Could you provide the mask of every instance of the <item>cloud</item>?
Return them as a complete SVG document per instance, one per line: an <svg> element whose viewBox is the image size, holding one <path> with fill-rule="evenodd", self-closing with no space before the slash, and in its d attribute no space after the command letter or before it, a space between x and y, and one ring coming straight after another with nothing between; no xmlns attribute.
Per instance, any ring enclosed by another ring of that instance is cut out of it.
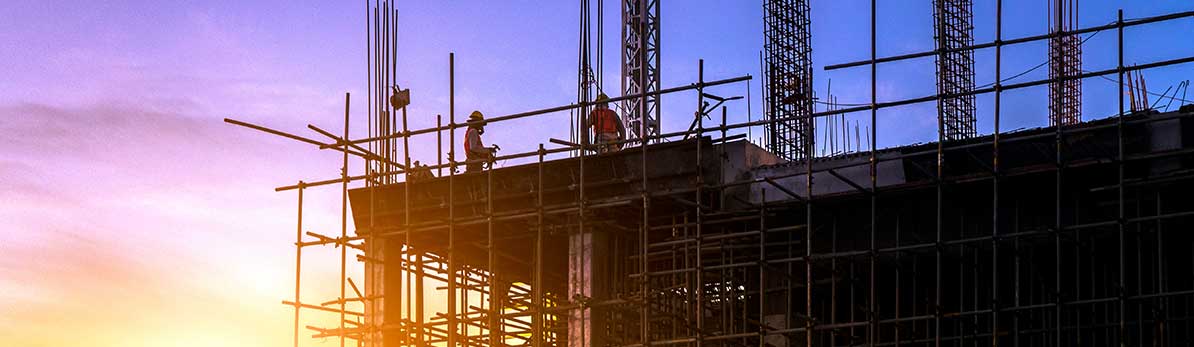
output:
<svg viewBox="0 0 1194 347"><path fill-rule="evenodd" d="M0 218L6 222L0 238L0 307L0 335L14 337L17 345L69 345L84 342L93 345L139 345L134 336L148 336L135 327L157 327L160 340L200 334L198 329L216 329L226 341L270 341L253 335L272 330L271 336L284 337L289 314L276 301L287 296L292 270L293 196L273 192L271 187L296 180L295 173L318 172L322 158L339 161L333 153L197 116L193 105L183 102L167 107L117 100L79 107L26 103L0 105L0 186ZM331 220L320 207L309 208L311 220ZM320 195L312 193L312 206ZM308 276L326 275L312 270ZM72 334L56 333L67 328Z"/></svg>

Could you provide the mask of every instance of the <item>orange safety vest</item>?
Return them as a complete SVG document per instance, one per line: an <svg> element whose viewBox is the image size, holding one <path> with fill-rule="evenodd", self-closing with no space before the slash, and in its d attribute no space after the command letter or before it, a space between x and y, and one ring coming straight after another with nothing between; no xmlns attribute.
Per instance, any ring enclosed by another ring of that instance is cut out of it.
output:
<svg viewBox="0 0 1194 347"><path fill-rule="evenodd" d="M618 120L617 115L613 110L607 109L594 109L590 115L590 125L593 129L595 133L601 134L618 133Z"/></svg>
<svg viewBox="0 0 1194 347"><path fill-rule="evenodd" d="M466 157L470 157L473 156L470 145L470 137L474 131L478 130L469 126L466 131L464 139L464 148L466 153ZM480 142L480 138L479 140L478 142Z"/></svg>

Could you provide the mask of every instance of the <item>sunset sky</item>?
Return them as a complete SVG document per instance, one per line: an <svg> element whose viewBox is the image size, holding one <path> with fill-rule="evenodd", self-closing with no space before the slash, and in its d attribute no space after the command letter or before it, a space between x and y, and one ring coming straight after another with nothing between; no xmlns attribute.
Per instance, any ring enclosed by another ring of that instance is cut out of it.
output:
<svg viewBox="0 0 1194 347"><path fill-rule="evenodd" d="M218 1L110 1L90 3L12 0L0 2L0 270L0 346L273 346L290 344L293 310L279 301L293 299L295 192L274 193L273 187L338 176L340 157L333 152L223 123L225 116L316 137L305 125L342 130L344 92L352 93L353 137L365 133L365 2ZM578 1L412 1L400 3L399 83L412 90L412 128L434 126L435 115L448 113L448 52L456 52L457 117L477 108L492 116L566 104L575 98ZM751 119L760 117L758 54L762 47L762 10L760 1L662 1L662 84L667 88L695 82L699 58L705 58L707 80L752 75ZM826 72L820 66L868 58L869 1L812 1L815 86L822 92L832 78L832 90L842 103L869 102L869 71L865 68ZM928 50L933 48L930 0L880 1L879 56ZM1194 19L1127 30L1126 61L1143 63L1194 55ZM936 138L934 105L926 104L880 111L880 146L929 141ZM512 153L530 150L550 137L568 138L566 112L543 119L496 124L488 129L487 140ZM879 101L933 94L933 60L929 57L879 68ZM1184 0L1150 1L1082 1L1080 27L1114 22L1117 7L1130 19L1194 9L1194 3ZM322 302L339 295L338 249L324 248L304 251L304 300ZM1046 88L1006 92L1003 130L1047 125ZM307 191L303 230L339 234L340 190L327 188ZM1046 1L1006 0L1005 39L1046 32ZM1084 119L1101 118L1116 113L1115 83L1095 78L1084 81ZM605 83L612 96L618 95L618 1L606 1ZM1088 40L1084 50L1087 71L1115 67L1115 32L1103 32ZM1045 61L1044 42L1005 49L1004 77L1019 73ZM681 93L664 97L665 131L687 125L695 104L694 93ZM1194 78L1194 64L1147 71L1149 90L1159 93L1182 80ZM994 0L975 3L976 42L994 39ZM977 52L977 85L993 82L993 50ZM411 144L415 159L435 162L433 135ZM979 96L979 132L991 131L991 96ZM719 96L746 95L745 83L713 89ZM746 102L729 105L733 122L748 118ZM303 340L308 346L338 346L338 340ZM1046 78L1045 67L1012 81ZM333 323L310 313L305 324Z"/></svg>

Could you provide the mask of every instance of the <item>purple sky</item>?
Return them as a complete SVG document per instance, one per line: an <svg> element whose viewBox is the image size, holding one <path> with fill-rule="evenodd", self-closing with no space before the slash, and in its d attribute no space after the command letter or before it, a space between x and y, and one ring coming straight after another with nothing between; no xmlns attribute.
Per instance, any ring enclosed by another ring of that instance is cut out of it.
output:
<svg viewBox="0 0 1194 347"><path fill-rule="evenodd" d="M105 346L174 345L185 339L197 345L252 345L288 343L291 310L277 302L292 295L295 194L272 192L274 186L337 176L338 155L220 122L226 116L317 137L303 129L308 122L329 130L341 128L344 92L353 93L353 119L364 120L365 58L364 3L110 1L102 4L19 0L0 3L0 218L0 313L0 334L26 346L93 345ZM413 90L412 129L432 126L435 114L447 114L447 54L456 51L458 118L477 108L493 116L571 103L575 94L577 4L572 1L425 1L400 4L400 84ZM679 86L695 81L698 59L705 58L707 80L752 74L754 120L760 112L758 52L761 48L762 11L760 2L663 1L663 86ZM819 92L833 79L833 92L844 103L869 101L867 68L827 72L819 67L868 57L868 0L812 3L815 77ZM932 49L931 1L881 1L880 56ZM1126 61L1142 63L1194 55L1194 19L1128 30ZM567 138L567 113L491 126L486 139L511 153L529 150L551 137ZM934 105L925 104L880 111L880 146L935 139ZM880 67L880 101L933 94L932 58ZM1083 1L1081 27L1110 23L1121 6L1129 19L1194 9L1190 1ZM1005 93L1005 129L1046 125L1046 88ZM1005 39L1046 32L1045 1L1006 0ZM339 194L333 188L308 192L304 229L329 234L339 232ZM305 252L304 277L328 280L308 287L306 300L330 300L337 294L334 249ZM607 1L605 80L611 95L618 95L618 1ZM1084 81L1086 120L1114 114L1115 84L1097 78ZM1086 70L1114 68L1115 32L1103 32L1089 40L1084 49ZM1005 49L1004 76L1017 74L1045 60L1045 45L1031 44ZM665 131L687 125L695 101L692 92L664 97ZM1186 65L1146 73L1154 93L1194 76L1194 66ZM994 39L993 0L975 4L976 42ZM993 50L976 53L979 86L993 81ZM412 146L417 160L434 161L434 136L419 139ZM980 132L991 130L991 96L979 96ZM745 84L713 89L719 95L745 95ZM730 105L732 121L746 120L745 102ZM1044 78L1043 67L1014 81ZM355 123L352 133L364 134L364 122Z"/></svg>

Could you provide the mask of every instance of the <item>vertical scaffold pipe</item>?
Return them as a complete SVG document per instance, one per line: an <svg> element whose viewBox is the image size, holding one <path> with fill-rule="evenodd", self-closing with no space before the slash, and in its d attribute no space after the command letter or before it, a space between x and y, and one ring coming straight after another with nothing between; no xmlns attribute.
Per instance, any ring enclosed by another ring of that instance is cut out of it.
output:
<svg viewBox="0 0 1194 347"><path fill-rule="evenodd" d="M296 245L295 279L294 314L294 346L298 346L300 326L299 322L301 305L300 292L300 288L302 244L302 217L304 182L299 180L298 185L298 206L297 210Z"/></svg>
<svg viewBox="0 0 1194 347"><path fill-rule="evenodd" d="M456 296L457 284L455 261L455 222L454 213L455 209L454 194L454 179L456 170L455 149L455 141L454 92L454 53L449 53L449 122L448 126L449 142L448 160L449 164L448 181L448 197L447 201L448 207L448 258L447 269L448 273L447 294L447 335L448 347L457 347L457 325L456 310L457 300Z"/></svg>
<svg viewBox="0 0 1194 347"><path fill-rule="evenodd" d="M868 304L868 324L867 339L868 347L874 347L877 341L879 316L877 312L876 294L877 228L878 221L877 216L877 201L878 197L877 184L877 159L876 154L877 132L877 82L876 78L877 74L875 61L876 57L876 13L875 0L871 0L871 54L870 85L871 102L869 143L870 147L869 160L870 186L870 249L869 256L870 262Z"/></svg>
<svg viewBox="0 0 1194 347"><path fill-rule="evenodd" d="M1117 13L1118 51L1118 60L1117 67L1119 83L1119 110L1116 122L1117 126L1117 158L1116 163L1118 172L1117 189L1117 214L1119 262L1118 274L1119 278L1118 321L1118 336L1121 346L1128 345L1125 317L1126 304L1125 300L1126 294L1125 277L1125 225L1124 190L1124 143L1123 139L1124 133L1124 109L1123 105L1124 97L1123 92L1124 80L1124 55L1123 51L1124 45L1123 28L1124 30L1123 10L1119 9Z"/></svg>
<svg viewBox="0 0 1194 347"><path fill-rule="evenodd" d="M343 347L345 342L345 316L346 302L344 299L346 296L346 261L348 244L347 237L347 209L348 203L347 199L348 191L348 145L342 146L343 158L341 173L342 186L341 237L339 241L342 242L341 247L340 305L340 310L339 329L338 333L341 347ZM345 100L344 134L342 140L346 142L349 137L349 110L350 94L346 92Z"/></svg>
<svg viewBox="0 0 1194 347"><path fill-rule="evenodd" d="M991 347L999 346L1000 308L1000 296L998 256L999 252L999 209L1000 177L999 144L1001 128L1001 111L1002 77L1001 73L1002 45L1002 0L996 0L995 68L994 125L994 130L992 142L992 219L991 264L992 268L991 275Z"/></svg>

